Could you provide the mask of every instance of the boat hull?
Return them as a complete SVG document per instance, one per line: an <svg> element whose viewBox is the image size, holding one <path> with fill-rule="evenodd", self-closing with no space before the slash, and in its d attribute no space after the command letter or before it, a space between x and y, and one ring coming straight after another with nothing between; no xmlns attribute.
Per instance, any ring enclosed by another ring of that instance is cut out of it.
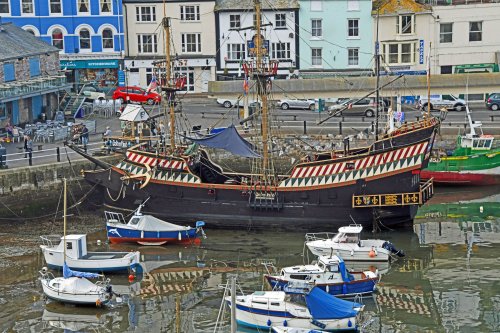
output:
<svg viewBox="0 0 500 333"><path fill-rule="evenodd" d="M312 253L317 256L326 256L332 253L337 255L342 258L347 262L353 261L364 262L386 262L390 260L389 251L381 248L376 248L374 256L370 256L371 248L365 249L360 249L356 246L353 245L352 249L341 249L333 247L338 244L329 245L327 244L321 246L312 244L315 241L306 243L307 246Z"/></svg>
<svg viewBox="0 0 500 333"><path fill-rule="evenodd" d="M88 253L88 258L96 258L94 259L79 259L66 256L66 262L69 268L76 271L95 272L99 273L104 272L126 272L137 269L139 265L139 252L99 252L97 253ZM64 262L64 256L62 252L55 251L42 245L41 248L48 267L58 270L62 270Z"/></svg>
<svg viewBox="0 0 500 333"><path fill-rule="evenodd" d="M183 244L198 243L199 241L197 232L195 228L179 231L147 231L133 230L126 228L121 228L115 225L107 224L107 235L110 242L114 244L121 243L138 243L142 245L162 245L166 243L174 243Z"/></svg>
<svg viewBox="0 0 500 333"><path fill-rule="evenodd" d="M48 298L62 303L78 305L95 306L99 306L107 304L109 301L109 297L106 296L104 289L100 288L94 292L84 293L71 293L62 291L55 289L50 286L50 280L45 279L41 279L41 282L44 293ZM60 277L55 279L61 279Z"/></svg>
<svg viewBox="0 0 500 333"><path fill-rule="evenodd" d="M371 278L369 279L356 280L354 281L337 283L325 284L314 284L314 286L318 287L323 290L332 295L337 296L346 297L350 296L354 296L358 294L368 294L374 292L376 289L376 285L378 281L378 278ZM274 290L281 290L285 291L285 287L289 284L290 281L280 279L274 276L265 275L268 282Z"/></svg>
<svg viewBox="0 0 500 333"><path fill-rule="evenodd" d="M487 171L479 171L481 170L467 172L451 171L437 171L423 170L421 173L421 177L425 179L433 178L434 183L438 184L447 185L473 185L477 186L496 185L500 185L500 166L495 168Z"/></svg>
<svg viewBox="0 0 500 333"><path fill-rule="evenodd" d="M262 310L237 304L236 309L236 320L239 325L261 330L268 330L273 326L284 325L285 321L287 326L308 329L321 329L328 332L341 331L356 330L356 317L337 319L319 320L318 322L325 325L325 327L320 327L312 323L312 318L308 317L297 317L292 315L286 311L282 311ZM228 305L231 306L231 304L228 300Z"/></svg>

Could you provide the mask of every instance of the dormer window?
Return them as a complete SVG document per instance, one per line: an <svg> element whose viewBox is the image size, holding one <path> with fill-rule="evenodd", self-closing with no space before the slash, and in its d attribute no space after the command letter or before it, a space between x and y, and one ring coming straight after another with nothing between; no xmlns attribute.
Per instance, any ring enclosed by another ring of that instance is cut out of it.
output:
<svg viewBox="0 0 500 333"><path fill-rule="evenodd" d="M414 34L415 32L415 16L413 15L399 15L397 19L397 34Z"/></svg>

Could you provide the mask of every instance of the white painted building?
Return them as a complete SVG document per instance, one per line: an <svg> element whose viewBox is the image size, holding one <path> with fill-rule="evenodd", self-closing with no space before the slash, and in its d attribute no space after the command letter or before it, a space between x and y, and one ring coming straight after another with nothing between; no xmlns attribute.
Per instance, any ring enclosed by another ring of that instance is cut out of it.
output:
<svg viewBox="0 0 500 333"><path fill-rule="evenodd" d="M126 85L146 87L149 83L153 74L155 61L165 60L165 35L162 23L165 11L167 17L171 17L171 56L174 60L175 74L187 77L185 90L189 93L200 93L208 91L208 81L215 80L215 56L216 52L215 31L214 0L200 0L196 1L188 0L165 0L166 6L164 10L163 0L146 1L142 0L123 0L124 12L124 22L126 34L125 42L126 46L125 51Z"/></svg>
<svg viewBox="0 0 500 333"><path fill-rule="evenodd" d="M216 41L217 53L217 80L231 80L242 76L241 65L242 60L250 60L249 44L256 33L253 29L254 21L253 1L225 0L217 0L217 4L215 9L217 37ZM299 5L297 0L270 0L262 2L262 34L268 47L268 58L278 61L278 77L285 78L293 71L300 66L299 47L298 43L299 25L298 13ZM240 28L250 28L244 30Z"/></svg>

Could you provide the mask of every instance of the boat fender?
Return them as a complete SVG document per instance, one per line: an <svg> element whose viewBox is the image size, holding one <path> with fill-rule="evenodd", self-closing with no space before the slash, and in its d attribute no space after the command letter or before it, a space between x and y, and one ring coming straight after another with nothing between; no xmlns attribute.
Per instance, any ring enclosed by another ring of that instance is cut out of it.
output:
<svg viewBox="0 0 500 333"><path fill-rule="evenodd" d="M270 327L272 323L270 319L268 319L267 323L267 327L268 325Z"/></svg>
<svg viewBox="0 0 500 333"><path fill-rule="evenodd" d="M348 327L352 327L352 323L350 319L348 321Z"/></svg>
<svg viewBox="0 0 500 333"><path fill-rule="evenodd" d="M285 327L289 326L288 325L287 320L284 320L283 325Z"/></svg>
<svg viewBox="0 0 500 333"><path fill-rule="evenodd" d="M130 282L134 281L135 277L133 274L130 274L128 277L128 281Z"/></svg>
<svg viewBox="0 0 500 333"><path fill-rule="evenodd" d="M328 294L329 292L329 284L328 286L327 284L325 289Z"/></svg>
<svg viewBox="0 0 500 333"><path fill-rule="evenodd" d="M350 255L353 256L354 255L354 251L352 250L351 249Z"/></svg>
<svg viewBox="0 0 500 333"><path fill-rule="evenodd" d="M102 302L101 301L100 299L97 299L95 303L96 305L96 307L101 307Z"/></svg>
<svg viewBox="0 0 500 333"><path fill-rule="evenodd" d="M182 236L180 231L178 234L178 239L179 241L182 240Z"/></svg>
<svg viewBox="0 0 500 333"><path fill-rule="evenodd" d="M141 238L144 238L144 231L141 231Z"/></svg>
<svg viewBox="0 0 500 333"><path fill-rule="evenodd" d="M374 251L373 246L368 255L370 258L374 258L376 256L376 252Z"/></svg>

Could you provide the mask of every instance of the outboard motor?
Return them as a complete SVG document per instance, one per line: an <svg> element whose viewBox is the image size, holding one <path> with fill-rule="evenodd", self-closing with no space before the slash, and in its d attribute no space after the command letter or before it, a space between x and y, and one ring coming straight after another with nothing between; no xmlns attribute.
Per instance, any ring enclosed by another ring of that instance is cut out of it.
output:
<svg viewBox="0 0 500 333"><path fill-rule="evenodd" d="M402 250L398 250L391 242L387 241L383 243L382 248L383 248L398 256L399 257L404 257L405 255L404 251Z"/></svg>

